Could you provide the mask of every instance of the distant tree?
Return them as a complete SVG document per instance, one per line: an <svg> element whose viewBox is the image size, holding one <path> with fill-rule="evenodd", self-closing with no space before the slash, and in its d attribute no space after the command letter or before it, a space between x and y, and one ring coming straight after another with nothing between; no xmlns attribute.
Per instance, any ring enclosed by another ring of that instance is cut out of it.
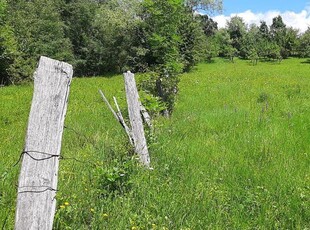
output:
<svg viewBox="0 0 310 230"><path fill-rule="evenodd" d="M275 43L277 42L268 42L263 49L264 49L264 53L265 57L269 59L278 60L280 62L282 58L281 53L281 48L280 46Z"/></svg>
<svg viewBox="0 0 310 230"><path fill-rule="evenodd" d="M283 38L285 35L286 30L286 26L283 21L281 16L280 15L274 18L273 19L272 25L270 27L270 32L272 40L275 41L280 47L283 43Z"/></svg>
<svg viewBox="0 0 310 230"><path fill-rule="evenodd" d="M105 72L122 72L126 70L130 57L131 47L133 46L134 32L134 27L138 25L138 20L135 16L133 10L133 6L128 9L123 5L130 2L128 1L122 1L122 3L118 3L118 1L110 1L100 5L95 11L95 16L92 22L92 42L87 46L88 48L89 54L87 58L87 64L96 76ZM131 1L132 5L133 1Z"/></svg>
<svg viewBox="0 0 310 230"><path fill-rule="evenodd" d="M212 36L217 29L216 23L207 16L197 16L197 10L202 9L207 11L220 10L222 6L221 0L130 0L33 0L29 1L19 0L0 0L0 58L1 82L4 77L15 83L31 78L39 56L44 55L61 60L68 61L74 65L76 75L80 76L101 74L108 71L122 71L128 68L139 70L150 70L157 74L156 86L157 96L161 97L171 110L173 102L173 95L177 90L178 74L191 69L196 63L204 58L213 56L216 52L214 48L215 40L209 39L209 45L206 41L207 36ZM162 90L158 89L161 84Z"/></svg>
<svg viewBox="0 0 310 230"><path fill-rule="evenodd" d="M148 51L145 54L145 61L153 72L147 84L148 91L149 91L155 96L160 97L167 106L168 111L171 112L173 108L178 82L179 81L178 74L182 72L184 65L182 62L182 57L180 53L180 45L182 42L182 37L179 32L182 15L182 0L169 0L165 1L159 0L145 0L143 4L141 17L143 21L141 30L143 31L140 38L144 49Z"/></svg>
<svg viewBox="0 0 310 230"><path fill-rule="evenodd" d="M296 41L297 37L297 32L292 29L287 28L281 16L280 15L274 18L273 17L273 22L271 26L270 27L270 31L273 42L274 40L280 48L280 53L282 57L282 58L286 58L291 55L290 54Z"/></svg>
<svg viewBox="0 0 310 230"><path fill-rule="evenodd" d="M270 34L268 26L265 21L261 21L260 23L259 30L259 34L261 38L265 40L269 40L270 38Z"/></svg>
<svg viewBox="0 0 310 230"><path fill-rule="evenodd" d="M206 60L207 62L211 62L213 58L218 56L220 51L220 47L216 39L216 36L215 35L207 37L206 46Z"/></svg>
<svg viewBox="0 0 310 230"><path fill-rule="evenodd" d="M230 59L233 63L235 57L237 53L237 49L233 47L233 41L230 37L229 32L228 33L227 29L220 29L215 35L215 39L217 44L219 44L219 56L226 57Z"/></svg>
<svg viewBox="0 0 310 230"><path fill-rule="evenodd" d="M239 53L240 56L244 58L247 58L257 63L258 57L259 44L261 39L260 40L259 33L260 33L259 26L258 28L255 24L251 25L248 31L246 32L241 41L241 47Z"/></svg>
<svg viewBox="0 0 310 230"><path fill-rule="evenodd" d="M300 36L299 43L298 51L300 56L310 58L310 27L308 27L308 29Z"/></svg>
<svg viewBox="0 0 310 230"><path fill-rule="evenodd" d="M180 53L184 67L184 71L188 71L196 64L201 61L205 58L206 50L206 37L203 30L201 26L201 19L200 15L193 15L191 10L184 6L183 11L181 18L181 23L178 30L181 38L180 45Z"/></svg>
<svg viewBox="0 0 310 230"><path fill-rule="evenodd" d="M273 53L274 53L273 57L278 55L279 47L273 39L269 28L265 21L261 21L259 26L259 30L257 34L255 35L256 43L256 47L257 53L260 58L270 58L272 52Z"/></svg>
<svg viewBox="0 0 310 230"><path fill-rule="evenodd" d="M218 24L211 18L207 15L199 15L197 16L205 35L208 37L214 35L218 29Z"/></svg>
<svg viewBox="0 0 310 230"><path fill-rule="evenodd" d="M229 22L228 20L227 23L226 27L232 41L232 46L239 52L241 51L242 45L242 40L244 37L246 33L246 26L242 18L238 16L235 16L231 18Z"/></svg>
<svg viewBox="0 0 310 230"><path fill-rule="evenodd" d="M259 58L258 52L255 48L251 48L253 49L249 50L247 57L250 59L253 65L257 65Z"/></svg>
<svg viewBox="0 0 310 230"><path fill-rule="evenodd" d="M76 76L81 76L94 75L95 71L93 65L96 65L90 60L93 60L93 54L90 46L94 44L93 32L94 32L93 24L96 15L96 11L99 7L98 3L94 1L84 0L67 0L61 12L62 19L65 25L64 29L66 38L69 38L72 44L72 49L74 57L73 63Z"/></svg>
<svg viewBox="0 0 310 230"><path fill-rule="evenodd" d="M291 27L288 27L285 32L285 34L283 38L282 49L281 54L283 58L285 58L292 55L297 48L298 44L298 35L299 31Z"/></svg>
<svg viewBox="0 0 310 230"><path fill-rule="evenodd" d="M181 0L169 0L165 1L157 0L145 0L143 3L142 14L141 16L143 21L142 28L144 32L144 37L142 38L146 41L145 45L148 50L146 57L149 66L164 66L169 65L173 63L180 66L176 71L178 72L182 69L182 65L179 50L179 46L181 38L178 32L181 23L182 9Z"/></svg>
<svg viewBox="0 0 310 230"><path fill-rule="evenodd" d="M273 36L276 37L279 32L284 30L286 27L285 23L283 21L282 17L279 15L277 16L272 19L272 25L270 27L270 31Z"/></svg>
<svg viewBox="0 0 310 230"><path fill-rule="evenodd" d="M128 68L138 64L134 64L137 60L133 61L131 56L135 55L135 35L134 31L139 25L140 20L137 16L141 2L138 0L124 0L120 1L116 0L102 1L75 0L68 1L62 14L63 19L66 25L66 34L70 39L73 45L75 73L80 76L100 75L106 72L121 72Z"/></svg>

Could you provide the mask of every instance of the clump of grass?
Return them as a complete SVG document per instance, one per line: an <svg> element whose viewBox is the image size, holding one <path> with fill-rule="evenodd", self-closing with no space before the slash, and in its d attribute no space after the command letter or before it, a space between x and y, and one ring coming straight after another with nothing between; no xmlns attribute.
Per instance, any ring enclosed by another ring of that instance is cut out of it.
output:
<svg viewBox="0 0 310 230"><path fill-rule="evenodd" d="M260 103L267 102L269 97L267 93L263 92L261 94L260 92L258 99L257 97L257 102Z"/></svg>

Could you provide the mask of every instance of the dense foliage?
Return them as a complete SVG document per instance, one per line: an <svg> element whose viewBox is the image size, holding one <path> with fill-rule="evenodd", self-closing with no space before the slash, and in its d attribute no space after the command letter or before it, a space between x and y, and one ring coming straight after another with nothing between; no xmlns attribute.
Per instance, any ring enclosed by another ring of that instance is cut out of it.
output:
<svg viewBox="0 0 310 230"><path fill-rule="evenodd" d="M10 77L9 70L12 65L13 65L15 56L17 53L17 45L14 34L12 28L7 22L7 4L6 0L0 0L0 84L5 84L9 83L9 75Z"/></svg>

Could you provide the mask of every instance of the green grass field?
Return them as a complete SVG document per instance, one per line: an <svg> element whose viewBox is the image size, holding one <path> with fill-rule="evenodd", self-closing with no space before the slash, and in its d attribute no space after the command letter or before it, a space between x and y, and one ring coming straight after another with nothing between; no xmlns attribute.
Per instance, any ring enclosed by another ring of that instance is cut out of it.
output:
<svg viewBox="0 0 310 230"><path fill-rule="evenodd" d="M57 211L54 225L55 229L215 229L310 229L310 64L304 59L288 59L279 64L267 62L252 66L246 61L238 60L233 64L222 59L216 59L214 63L198 65L192 72L181 76L180 89L174 113L170 119L159 117L155 120L155 131L148 138L153 170L146 170L139 166L135 156L128 154L128 143L126 135L101 99L97 89L102 89L108 97L117 96L126 117L125 96L122 76L74 79L71 89L63 141L62 154L67 159L60 162L59 183L59 191L57 195ZM0 132L1 136L0 157L1 161L0 174L0 228L13 230L16 189L20 164L12 168L23 148L25 133L32 94L32 86L11 86L0 88Z"/></svg>

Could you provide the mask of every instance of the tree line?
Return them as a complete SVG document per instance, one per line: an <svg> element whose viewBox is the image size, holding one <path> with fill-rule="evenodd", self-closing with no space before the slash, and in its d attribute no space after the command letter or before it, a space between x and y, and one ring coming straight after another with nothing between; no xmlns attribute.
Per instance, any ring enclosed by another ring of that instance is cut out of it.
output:
<svg viewBox="0 0 310 230"><path fill-rule="evenodd" d="M188 71L197 63L205 60L210 61L213 57L220 56L227 57L232 60L236 56L253 60L260 58L270 58L275 59L286 58L293 55L309 57L310 29L301 35L298 31L288 27L284 24L281 17L274 18L273 23L269 28L264 21L258 26L253 25L247 26L240 17L233 17L224 29L218 29L216 22L206 15L198 15L197 11L202 10L208 12L221 10L222 0L69 0L0 0L0 84L17 84L31 79L39 56L43 55L68 62L74 66L75 76L92 76L101 75L108 72L122 72L129 69L136 72L147 72L146 80L141 83L145 91L160 99L165 105L168 111L172 110L177 89L178 75L183 72Z"/></svg>
<svg viewBox="0 0 310 230"><path fill-rule="evenodd" d="M214 27L213 35L209 37L209 58L219 55L230 58L232 61L235 56L246 59L252 60L253 64L257 62L259 59L272 60L281 60L291 56L300 57L310 57L310 28L301 35L298 30L291 27L287 27L283 21L282 17L280 15L273 18L272 23L269 27L265 21L261 21L259 25L246 25L241 17L235 16L228 21L225 28L217 30L216 25Z"/></svg>
<svg viewBox="0 0 310 230"><path fill-rule="evenodd" d="M207 0L143 0L28 0L0 0L0 37L1 79L14 84L30 78L33 70L40 54L61 60L67 61L75 65L75 76L93 76L108 72L119 72L130 67L142 71L152 69L162 64L169 63L181 69L189 69L193 62L195 54L191 52L195 48L199 28L193 14L196 6L215 9L221 7L219 2ZM194 30L196 34L191 34Z"/></svg>

